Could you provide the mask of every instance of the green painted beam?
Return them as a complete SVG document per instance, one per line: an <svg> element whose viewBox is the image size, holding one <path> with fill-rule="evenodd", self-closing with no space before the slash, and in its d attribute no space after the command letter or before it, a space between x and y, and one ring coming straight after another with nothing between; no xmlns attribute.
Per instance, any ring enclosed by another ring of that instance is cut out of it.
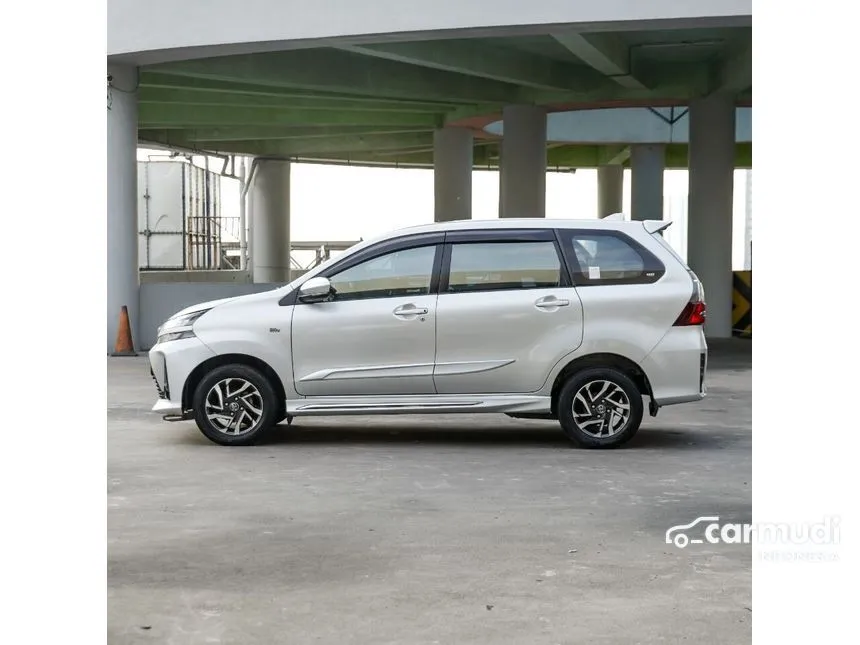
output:
<svg viewBox="0 0 860 645"><path fill-rule="evenodd" d="M569 145L569 146L550 149L547 154L547 165L552 166L564 166L569 167L592 168L602 165L608 154L606 146L588 145ZM687 168L688 158L688 144L667 144L666 149L666 169ZM737 143L735 147L735 167L740 168L749 168L752 164L752 143ZM625 167L629 167L629 159L624 162ZM609 150L617 147L613 146Z"/></svg>
<svg viewBox="0 0 860 645"><path fill-rule="evenodd" d="M229 106L168 105L152 103L144 103L139 106L139 128L146 129L226 127L231 126L294 126L307 125L402 126L433 127L441 124L442 116L426 113L408 113L367 111L342 111L333 109L311 108L245 108L239 109Z"/></svg>
<svg viewBox="0 0 860 645"><path fill-rule="evenodd" d="M201 92L265 96L281 98L308 98L336 102L340 101L375 104L380 103L405 106L414 105L437 105L442 109L459 104L446 102L405 98L386 98L382 100L376 97L337 92L313 90L294 89L234 81L223 81L148 71L144 68L141 74L141 89L193 90Z"/></svg>
<svg viewBox="0 0 860 645"><path fill-rule="evenodd" d="M554 39L584 62L619 85L629 89L647 89L646 85L631 73L630 64L629 48L612 34L583 34L570 31L559 31L551 34Z"/></svg>
<svg viewBox="0 0 860 645"><path fill-rule="evenodd" d="M576 90L596 89L607 85L605 77L586 66L579 66L509 48L494 46L478 40L438 40L432 41L342 46L340 49L371 57L433 69L534 88Z"/></svg>
<svg viewBox="0 0 860 645"><path fill-rule="evenodd" d="M430 131L406 134L379 134L334 136L325 138L317 137L274 140L239 141L222 141L213 146L205 146L215 148L217 152L255 155L262 156L309 156L333 153L364 153L432 146L433 135ZM195 142L180 138L181 134L177 133L168 142L177 145L196 147Z"/></svg>
<svg viewBox="0 0 860 645"><path fill-rule="evenodd" d="M267 96L254 93L231 93L223 91L211 91L141 87L138 99L140 103L149 103L191 105L201 105L249 107L316 108L346 110L363 110L409 112L431 112L440 113L458 106L454 104L407 102L373 100L310 94L287 96Z"/></svg>
<svg viewBox="0 0 860 645"><path fill-rule="evenodd" d="M342 126L282 126L278 127L256 126L250 126L226 128L208 128L183 130L183 137L190 141L202 143L207 142L247 141L274 140L322 138L350 135L407 134L429 131L426 127L422 128L403 126L363 126L346 125Z"/></svg>
<svg viewBox="0 0 860 645"><path fill-rule="evenodd" d="M623 165L629 160L631 152L630 146L607 146L601 148L598 159L600 165Z"/></svg>
<svg viewBox="0 0 860 645"><path fill-rule="evenodd" d="M395 62L362 56L347 52L328 49L308 49L304 50L222 57L167 63L150 67L148 71L213 80L242 82L277 87L373 96L378 99L395 98L464 103L487 102L515 102L520 98L519 88L508 84Z"/></svg>
<svg viewBox="0 0 860 645"><path fill-rule="evenodd" d="M607 104L625 101L652 101L656 102L671 101L683 104L706 93L711 82L709 70L702 66L676 65L664 65L662 70L651 71L648 81L653 89L631 89L616 84L604 89L580 92L548 90L523 89L524 100L539 105L559 105L580 103L584 104L603 103ZM492 114L500 115L504 104L500 103L493 105L464 105L445 112L445 123L453 123L465 119Z"/></svg>
<svg viewBox="0 0 860 645"><path fill-rule="evenodd" d="M323 155L296 157L303 159L312 159L321 162L392 167L399 166L433 168L433 155L430 147L411 150L400 150L369 152L334 152ZM564 171L575 168L592 169L599 166L606 153L601 150L601 146L570 146L549 150L547 156L547 171ZM683 144L672 144L667 146L666 165L667 169L687 169L687 146ZM477 170L498 168L498 157L493 155L494 148L490 146L475 147L474 156L474 168ZM752 150L749 142L736 145L735 167L740 168L750 168L752 163Z"/></svg>

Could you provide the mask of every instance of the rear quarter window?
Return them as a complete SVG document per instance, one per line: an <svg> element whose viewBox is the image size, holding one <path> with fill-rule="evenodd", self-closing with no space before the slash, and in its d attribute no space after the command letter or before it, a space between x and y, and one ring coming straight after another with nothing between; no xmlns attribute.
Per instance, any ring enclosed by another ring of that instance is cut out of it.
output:
<svg viewBox="0 0 860 645"><path fill-rule="evenodd" d="M625 234L615 231L588 231L560 230L562 247L571 270L575 285L604 285L639 284L655 282L665 273L665 267L652 253Z"/></svg>

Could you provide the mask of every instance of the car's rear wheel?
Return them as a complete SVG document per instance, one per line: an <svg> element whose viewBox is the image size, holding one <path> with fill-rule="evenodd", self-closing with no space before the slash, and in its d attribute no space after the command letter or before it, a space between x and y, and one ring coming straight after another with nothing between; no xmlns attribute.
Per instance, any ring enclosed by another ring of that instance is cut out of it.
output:
<svg viewBox="0 0 860 645"><path fill-rule="evenodd" d="M563 431L578 446L594 448L607 448L619 446L632 438L640 426L643 414L642 395L633 381L625 373L613 368L588 368L572 375L562 387L557 404L558 416Z"/></svg>
<svg viewBox="0 0 860 645"><path fill-rule="evenodd" d="M216 444L233 446L253 444L268 432L275 423L282 406L271 384L265 376L252 367L241 364L231 364L218 367L207 374L198 384L193 397L195 420L202 433Z"/></svg>

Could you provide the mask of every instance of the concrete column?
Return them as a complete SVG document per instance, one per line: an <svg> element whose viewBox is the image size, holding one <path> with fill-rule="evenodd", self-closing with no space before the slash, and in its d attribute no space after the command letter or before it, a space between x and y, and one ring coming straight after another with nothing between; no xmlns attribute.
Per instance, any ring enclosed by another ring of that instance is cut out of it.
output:
<svg viewBox="0 0 860 645"><path fill-rule="evenodd" d="M139 283L137 215L137 128L138 121L137 86L137 68L108 64L107 73L111 78L107 101L107 334L108 353L114 350L121 307L127 305L135 349L139 349Z"/></svg>
<svg viewBox="0 0 860 645"><path fill-rule="evenodd" d="M660 144L640 144L631 146L630 164L631 168L631 220L663 220L663 175L665 167L665 146Z"/></svg>
<svg viewBox="0 0 860 645"><path fill-rule="evenodd" d="M468 219L472 217L473 134L470 129L458 127L445 127L434 131L434 222L441 222Z"/></svg>
<svg viewBox="0 0 860 645"><path fill-rule="evenodd" d="M732 253L733 185L735 142L735 108L733 96L712 95L691 101L689 111L689 183L687 256L689 265L703 283L708 310L705 331L710 338L731 337L732 296Z"/></svg>
<svg viewBox="0 0 860 645"><path fill-rule="evenodd" d="M290 162L285 160L258 160L252 187L250 205L252 212L252 262L254 283L286 283L290 281Z"/></svg>
<svg viewBox="0 0 860 645"><path fill-rule="evenodd" d="M609 165L605 166L599 166L597 170L598 198L598 217L603 218L623 210L623 179L624 167L621 165Z"/></svg>
<svg viewBox="0 0 860 645"><path fill-rule="evenodd" d="M512 218L527 217L545 217L546 187L546 146L547 124L545 108L527 105L512 105L503 108L503 127L502 152L500 172L500 217Z"/></svg>
<svg viewBox="0 0 860 645"><path fill-rule="evenodd" d="M745 172L746 177L745 192L745 224L744 247L744 269L748 270L752 270L752 175L752 168Z"/></svg>

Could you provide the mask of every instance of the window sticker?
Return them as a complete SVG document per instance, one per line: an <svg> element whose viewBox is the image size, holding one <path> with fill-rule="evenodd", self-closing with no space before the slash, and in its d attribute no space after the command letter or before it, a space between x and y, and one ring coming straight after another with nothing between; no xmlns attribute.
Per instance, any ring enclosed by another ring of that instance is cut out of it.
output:
<svg viewBox="0 0 860 645"><path fill-rule="evenodd" d="M588 279L600 279L600 266L588 266Z"/></svg>

